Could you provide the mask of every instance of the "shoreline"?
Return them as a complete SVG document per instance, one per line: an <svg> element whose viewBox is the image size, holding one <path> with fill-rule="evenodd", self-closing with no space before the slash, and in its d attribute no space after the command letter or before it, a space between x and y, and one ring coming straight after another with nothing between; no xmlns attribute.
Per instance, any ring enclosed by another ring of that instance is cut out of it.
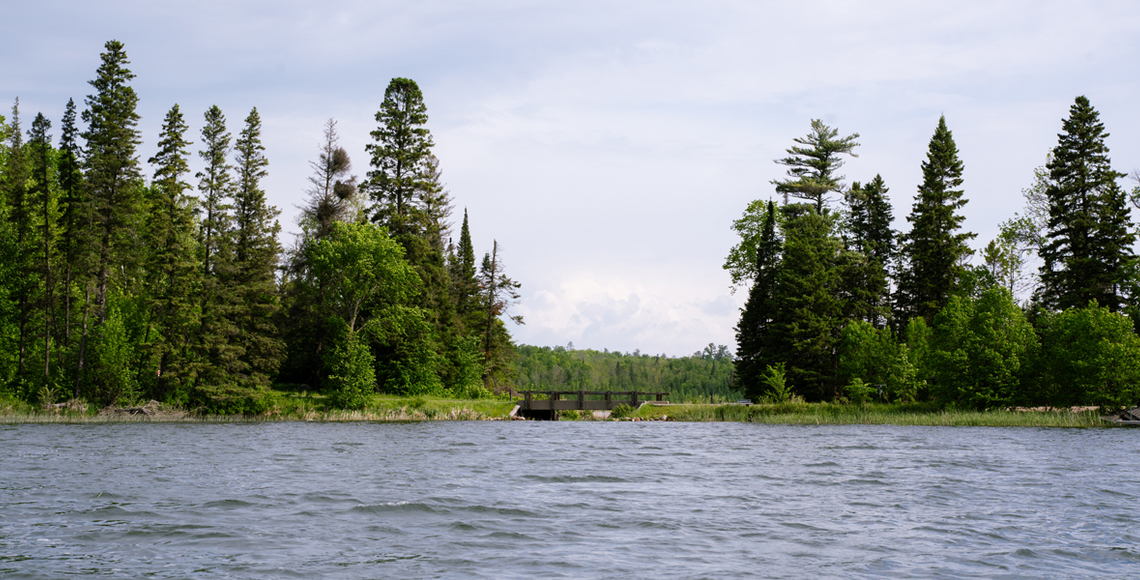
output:
<svg viewBox="0 0 1140 580"><path fill-rule="evenodd" d="M926 405L799 403L742 405L734 404L646 404L622 421L719 422L736 422L787 425L864 425L1029 427L1091 428L1116 426L1093 409L1070 410L1020 409L978 411L933 408ZM0 425L43 424L220 423L313 422L368 422L401 423L433 421L498 421L523 419L511 416L515 402L496 400L452 400L415 397L377 399L376 404L361 410L321 409L315 405L302 404L283 409L276 407L259 415L202 415L153 402L138 407L108 408L95 413L69 408L47 410L30 408L20 410L0 407ZM608 422L612 419L565 414L559 420Z"/></svg>

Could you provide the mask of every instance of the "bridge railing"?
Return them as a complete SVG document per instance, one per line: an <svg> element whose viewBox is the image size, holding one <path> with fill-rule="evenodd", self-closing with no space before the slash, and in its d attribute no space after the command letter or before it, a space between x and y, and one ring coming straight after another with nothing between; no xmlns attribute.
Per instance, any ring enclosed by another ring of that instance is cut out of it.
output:
<svg viewBox="0 0 1140 580"><path fill-rule="evenodd" d="M522 411L592 410L611 410L619 404L625 404L635 408L644 403L652 401L663 402L663 398L668 392L623 391L590 391L586 390L564 391L521 391L522 397L519 404ZM536 398L537 395L546 395L545 399Z"/></svg>

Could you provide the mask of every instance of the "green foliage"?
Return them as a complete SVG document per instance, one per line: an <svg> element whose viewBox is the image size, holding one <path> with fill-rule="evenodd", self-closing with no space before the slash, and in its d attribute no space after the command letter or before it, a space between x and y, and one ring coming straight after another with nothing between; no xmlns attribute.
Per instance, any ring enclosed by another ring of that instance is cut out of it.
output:
<svg viewBox="0 0 1140 580"><path fill-rule="evenodd" d="M899 344L889 330L876 328L864 321L854 321L843 329L839 342L839 363L837 373L838 383L847 385L847 396L851 401L862 402L867 395L853 392L851 385L855 385L854 390L869 388L877 400L915 402L919 390L923 385L906 344ZM916 326L923 319L919 318L912 321ZM916 329L915 334L922 333Z"/></svg>
<svg viewBox="0 0 1140 580"><path fill-rule="evenodd" d="M769 397L777 402L783 403L790 401L793 395L792 391L787 383L787 375L784 363L781 362L774 366L768 364L765 374L761 376L761 381L765 385Z"/></svg>
<svg viewBox="0 0 1140 580"><path fill-rule="evenodd" d="M888 189L880 175L876 175L874 179L864 186L855 182L846 197L849 210L848 228L850 236L847 242L849 253L840 265L846 297L846 317L868 321L877 327L884 327L890 318L889 291L887 266L895 260L896 233L891 228L893 213L887 195Z"/></svg>
<svg viewBox="0 0 1140 580"><path fill-rule="evenodd" d="M878 390L875 385L864 383L862 379L858 378L854 378L843 389L847 399L854 403L863 403L877 399Z"/></svg>
<svg viewBox="0 0 1140 580"><path fill-rule="evenodd" d="M617 404L611 411L609 417L614 420L618 420L630 417L635 413L635 409L629 405L623 404Z"/></svg>
<svg viewBox="0 0 1140 580"><path fill-rule="evenodd" d="M374 202L372 220L387 225L396 236L414 230L422 218L422 209L417 206L419 193L426 191L430 172L431 149L434 145L430 132L425 126L428 118L422 93L414 80L395 77L389 84L379 111L374 115L379 127L370 133L374 142L365 146L371 157L371 169L368 173L367 189Z"/></svg>
<svg viewBox="0 0 1140 580"><path fill-rule="evenodd" d="M779 217L774 211L773 201L756 200L749 203L741 218L734 221L731 228L740 238L740 242L731 248L722 268L729 272L733 289L756 280L762 268L761 261L768 262L771 258L763 254L770 249L765 246L775 240L775 220ZM770 220L773 224L771 235L767 234Z"/></svg>
<svg viewBox="0 0 1140 580"><path fill-rule="evenodd" d="M964 407L980 409L1024 403L1020 385L1030 360L1036 353L1039 341L1007 289L992 287L975 300L954 295L935 319L933 349L931 366L934 372L935 396L941 401Z"/></svg>
<svg viewBox="0 0 1140 580"><path fill-rule="evenodd" d="M1049 308L1082 307L1092 299L1113 311L1119 310L1124 303L1120 292L1134 255L1132 249L1135 239L1125 193L1116 181L1125 175L1112 169L1105 140L1107 135L1097 113L1085 96L1079 96L1070 110L1070 117L1063 122L1063 131L1048 163L1049 183L1045 190L1049 211L1045 244L1039 252L1043 262L1040 272L1041 287L1038 299Z"/></svg>
<svg viewBox="0 0 1140 580"><path fill-rule="evenodd" d="M362 409L376 389L376 377L373 358L367 344L355 334L345 333L344 339L329 353L326 365L330 372L325 383L331 394L332 403L338 407L346 409Z"/></svg>
<svg viewBox="0 0 1140 580"><path fill-rule="evenodd" d="M727 350L704 351L689 357L674 358L637 353L603 352L592 350L569 350L563 347L544 347L519 345L513 365L517 390L576 390L666 392L670 401L684 401L692 399L703 401L735 401L741 397L741 392L733 386L734 364Z"/></svg>
<svg viewBox="0 0 1140 580"><path fill-rule="evenodd" d="M775 306L771 326L772 360L787 362L789 379L796 393L810 400L826 400L836 395L837 386L833 381L835 368L835 343L842 324L843 303L838 295L841 279L835 264L842 247L841 241L832 236L832 220L804 203L783 207L786 216L784 249L773 298Z"/></svg>
<svg viewBox="0 0 1140 580"><path fill-rule="evenodd" d="M776 160L777 163L788 167L788 179L772 181L777 192L784 195L786 205L789 196L813 202L816 212L825 214L824 207L828 194L842 191L841 181L844 177L834 173L844 164L839 155L845 154L857 157L853 150L860 144L855 141L859 138L858 132L838 139L838 130L827 126L817 119L811 121L811 131L805 138L795 138L796 145L786 150L788 157Z"/></svg>
<svg viewBox="0 0 1140 580"><path fill-rule="evenodd" d="M1039 323L1041 347L1036 367L1037 382L1034 402L1055 407L1065 407L1088 404L1115 407L1140 403L1140 338L1133 332L1131 320L1091 301L1086 307L1070 309L1059 313L1045 315Z"/></svg>
<svg viewBox="0 0 1140 580"><path fill-rule="evenodd" d="M776 315L774 297L780 260L781 244L776 235L776 205L769 200L765 217L758 238L751 243L755 245L753 275L753 284L736 329L737 349L736 371L739 388L749 397L757 399L764 394L760 376L774 355L770 332L773 320Z"/></svg>
<svg viewBox="0 0 1140 580"><path fill-rule="evenodd" d="M90 367L88 374L89 396L101 406L133 403L139 398L135 374L132 370L132 361L136 355L133 342L129 335L123 313L117 305L112 305L106 321L98 327L91 342Z"/></svg>
<svg viewBox="0 0 1140 580"><path fill-rule="evenodd" d="M927 159L922 163L923 181L911 213L906 219L913 225L911 231L903 237L902 253L906 261L898 282L898 300L903 320L918 316L930 319L943 308L959 284L962 272L961 260L973 253L966 242L976 236L971 233L959 233L964 216L958 213L966 203L961 189L963 165L958 156L958 150L944 118L940 117L939 123L930 141Z"/></svg>

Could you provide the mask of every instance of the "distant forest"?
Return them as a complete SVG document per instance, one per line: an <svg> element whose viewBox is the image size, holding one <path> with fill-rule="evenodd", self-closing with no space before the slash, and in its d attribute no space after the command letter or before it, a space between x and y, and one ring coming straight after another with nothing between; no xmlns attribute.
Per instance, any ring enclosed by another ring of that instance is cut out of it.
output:
<svg viewBox="0 0 1140 580"><path fill-rule="evenodd" d="M671 402L721 402L738 400L741 391L734 388L734 367L729 346L712 344L688 357L672 357L644 354L637 351L630 353L574 349L572 343L566 347L542 347L519 345L514 365L517 390L576 390L666 392Z"/></svg>
<svg viewBox="0 0 1140 580"><path fill-rule="evenodd" d="M854 156L859 134L845 135L817 120L777 163L787 167L787 177L773 181L776 200L756 200L732 226L741 238L724 263L734 283L749 290L737 329L737 386L754 399L929 401L964 408L1019 406L1135 405L1140 399L1140 341L1134 327L1140 319L1140 270L1134 250L1137 235L1130 208L1140 206L1140 187L1127 191L1121 182L1127 175L1112 169L1105 140L1107 132L1087 97L1077 97L1062 125L1057 144L1024 192L1026 208L1001 224L1000 232L971 264L973 234L963 230L964 167L945 117L939 119L922 166L923 180L915 196L906 233L894 232L886 180L877 175L868 182L846 184L838 173L845 156Z"/></svg>
<svg viewBox="0 0 1140 580"><path fill-rule="evenodd" d="M281 247L278 209L268 205L261 183L269 171L258 110L253 107L234 134L218 106L207 109L194 133L177 103L166 114L156 149L147 160L154 173L143 173L133 77L123 43L109 41L81 110L70 99L54 142L51 121L37 113L26 131L17 98L8 118L0 116L0 388L0 394L42 404L73 397L104 405L151 399L217 412L259 412L273 383L327 391L340 407L360 407L373 392L480 397L510 385L514 347L504 320L523 321L509 313L520 285L506 276L497 241L477 262L465 210L457 243L452 243L453 200L442 182L421 90L411 79L394 78L386 89L366 151L367 173L358 181L348 152L338 144L337 122L329 120L315 155L295 245ZM190 175L191 152L195 150L203 169Z"/></svg>

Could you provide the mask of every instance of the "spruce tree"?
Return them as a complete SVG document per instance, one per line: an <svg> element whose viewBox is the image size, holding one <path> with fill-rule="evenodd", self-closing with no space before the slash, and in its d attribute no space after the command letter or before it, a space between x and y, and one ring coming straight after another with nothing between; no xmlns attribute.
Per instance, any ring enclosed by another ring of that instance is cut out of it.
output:
<svg viewBox="0 0 1140 580"><path fill-rule="evenodd" d="M28 183L31 176L27 151L20 126L19 113L19 99L17 98L12 109L12 119L8 126L8 142L3 177L4 196L9 210L9 220L14 230L12 266L15 277L10 288L10 295L15 303L15 313L18 336L16 341L17 357L17 381L24 381L30 344L31 320L35 282L32 272L34 266L30 243L32 232L31 205L29 201ZM29 385L21 382L20 393L27 397Z"/></svg>
<svg viewBox="0 0 1140 580"><path fill-rule="evenodd" d="M442 237L447 228L445 221L451 210L449 198L441 183L438 162L431 152L433 141L429 130L424 126L428 118L421 91L413 80L395 77L387 87L384 100L375 117L380 126L370 133L374 141L366 147L371 157L366 188L374 203L370 211L372 221L387 228L394 239L406 250L406 259L415 267L423 282L421 293L411 304L423 309L432 325L432 350L444 364L436 369L447 384L453 374L447 364L458 345L454 305L451 298L450 282L444 258Z"/></svg>
<svg viewBox="0 0 1140 580"><path fill-rule="evenodd" d="M280 227L276 219L280 212L268 204L260 183L268 175L267 164L261 139L261 119L255 107L245 120L245 125L235 143L238 180L234 200L233 270L230 282L235 300L234 322L237 328L236 340L243 345L242 359L251 384L266 388L277 371L284 351L274 320L280 307L275 275L281 252L277 239Z"/></svg>
<svg viewBox="0 0 1140 580"><path fill-rule="evenodd" d="M911 231L903 237L902 254L905 261L900 277L898 292L899 321L904 324L907 319L920 316L929 321L941 309L958 286L963 272L961 261L972 253L966 242L977 234L959 232L964 217L958 212L967 202L961 189L963 165L959 159L957 148L943 115L929 144L927 160L922 163L923 180L911 212L907 219L912 225Z"/></svg>
<svg viewBox="0 0 1140 580"><path fill-rule="evenodd" d="M474 322L473 318L478 316L479 307L477 303L478 283L476 279L477 270L474 250L470 234L468 212L464 208L464 218L461 226L459 243L449 263L449 271L451 278L451 287L457 316L464 328L472 327Z"/></svg>
<svg viewBox="0 0 1140 580"><path fill-rule="evenodd" d="M143 341L156 369L149 396L161 400L168 398L181 388L188 387L191 373L189 353L190 341L198 325L197 307L194 302L202 287L197 259L192 202L186 192L192 187L184 180L189 172L187 147L192 143L184 138L188 128L177 104L166 115L158 143L159 151L147 162L156 168L148 198L150 208L144 239L149 250L146 266L145 291L151 317Z"/></svg>
<svg viewBox="0 0 1140 580"><path fill-rule="evenodd" d="M371 155L371 169L368 173L367 189L374 202L372 220L388 227L394 236L410 232L419 233L423 227L423 211L417 202L427 187L431 149L434 145L430 132L425 126L428 118L422 93L414 80L395 77L388 86L380 109L374 117L379 124L378 128L370 133L375 143L366 144L366 149Z"/></svg>
<svg viewBox="0 0 1140 580"><path fill-rule="evenodd" d="M107 317L107 290L112 276L133 269L135 257L134 230L138 218L142 186L136 147L141 141L137 127L139 116L136 111L138 97L128 83L136 76L125 66L129 64L121 42L113 40L106 43L96 78L90 82L97 92L85 98L87 107L82 116L89 126L82 135L86 142L86 185L93 207L96 236L94 240L98 255L95 269L96 285L95 300L98 318L101 323Z"/></svg>
<svg viewBox="0 0 1140 580"><path fill-rule="evenodd" d="M299 384L318 385L325 381L326 373L322 370L328 345L332 344L334 328L330 327L320 306L326 303L326 281L315 276L308 260L314 246L329 236L337 223L353 223L358 217L360 205L355 176L351 176L351 160L346 150L340 146L335 120L330 118L326 122L317 160L309 163L313 171L309 179L308 198L298 219L302 232L293 249L289 251L287 266L283 274L280 294L282 299L278 327L285 339L286 352L282 361L280 376L283 381Z"/></svg>
<svg viewBox="0 0 1140 580"><path fill-rule="evenodd" d="M856 253L848 260L844 275L849 296L848 311L851 317L866 321L878 328L884 328L890 312L889 304L888 267L895 258L895 232L889 227L893 218L891 206L886 196L888 190L880 175L877 176L864 186L857 182L853 184L847 198L849 213L849 230L848 249Z"/></svg>
<svg viewBox="0 0 1140 580"><path fill-rule="evenodd" d="M813 202L817 212L822 214L830 193L842 191L841 181L844 177L834 173L844 164L839 155L845 154L857 157L853 150L860 144L856 141L859 137L858 132L839 139L837 129L829 127L818 120L811 120L811 131L806 137L793 139L798 145L787 149L788 157L775 160L777 164L789 167L787 173L790 178L782 180L773 180L777 193L784 194L784 203L787 204L789 196Z"/></svg>
<svg viewBox="0 0 1140 580"><path fill-rule="evenodd" d="M516 324L524 324L522 316L509 314L510 309L519 299L518 289L522 286L504 275L504 264L499 254L497 240L493 242L493 251L484 255L479 276L480 294L482 315L477 327L483 359L483 376L485 388L496 392L509 385L514 376L513 370L510 364L515 352L515 347L501 317L505 316Z"/></svg>
<svg viewBox="0 0 1140 580"><path fill-rule="evenodd" d="M756 275L736 329L737 355L735 363L737 387L753 400L757 400L766 394L766 387L761 380L768 366L780 362L773 359L771 325L775 315L774 292L780 264L781 243L776 234L776 208L774 202L769 201L757 249Z"/></svg>
<svg viewBox="0 0 1140 580"><path fill-rule="evenodd" d="M204 396L206 404L223 404L230 399L228 390L236 385L238 378L245 369L241 359L241 345L234 340L238 330L232 321L236 299L227 283L233 272L232 241L232 206L233 186L230 166L227 161L231 148L231 134L227 131L224 114L215 104L205 114L205 125L201 131L203 150L198 151L206 167L195 175L199 178L200 207L201 215L198 235L199 263L201 269L202 291L200 298L200 321L196 345L198 365L195 382L199 396Z"/></svg>
<svg viewBox="0 0 1140 580"><path fill-rule="evenodd" d="M76 111L74 100L69 98L61 125L57 169L61 208L60 229L60 248L62 255L62 276L60 288L60 299L63 309L63 318L61 344L68 350L72 344L72 313L74 301L83 294L77 293L74 282L87 280L91 261L93 211L90 200L85 194L82 170L82 152L77 142Z"/></svg>
<svg viewBox="0 0 1140 580"><path fill-rule="evenodd" d="M1121 288L1127 276L1126 269L1133 258L1132 246L1135 240L1124 190L1116 182L1123 174L1112 169L1104 139L1108 136L1098 114L1085 96L1079 96L1070 109L1070 115L1063 123L1063 132L1048 164L1049 183L1045 191L1049 209L1046 242L1039 252L1043 262L1040 271L1041 288L1038 295L1041 302L1049 308L1062 309L1085 306L1092 300L1112 311L1118 311L1124 303Z"/></svg>
<svg viewBox="0 0 1140 580"><path fill-rule="evenodd" d="M301 222L303 242L322 239L328 235L334 223L341 221L351 221L355 216L353 210L356 199L357 188L355 176L350 176L351 168L351 160L346 150L339 145L339 136L336 130L336 121L330 118L326 122L324 135L317 161L309 162L314 172L309 178L308 200L301 209Z"/></svg>
<svg viewBox="0 0 1140 580"><path fill-rule="evenodd" d="M796 392L811 400L831 400L838 392L833 379L837 363L836 342L843 324L842 302L838 295L841 278L835 263L842 249L842 242L834 236L832 218L815 212L815 207L807 204L784 205L784 247L772 299L775 313L770 324L772 360L786 363L788 379Z"/></svg>
<svg viewBox="0 0 1140 580"><path fill-rule="evenodd" d="M52 125L41 112L36 117L28 134L32 184L29 194L29 214L34 212L38 238L35 249L37 266L34 277L39 284L38 309L42 318L43 368L42 381L47 385L51 374L51 350L55 319L54 270L57 231L54 226L58 220L55 178L55 152L51 144L51 137L47 132Z"/></svg>

